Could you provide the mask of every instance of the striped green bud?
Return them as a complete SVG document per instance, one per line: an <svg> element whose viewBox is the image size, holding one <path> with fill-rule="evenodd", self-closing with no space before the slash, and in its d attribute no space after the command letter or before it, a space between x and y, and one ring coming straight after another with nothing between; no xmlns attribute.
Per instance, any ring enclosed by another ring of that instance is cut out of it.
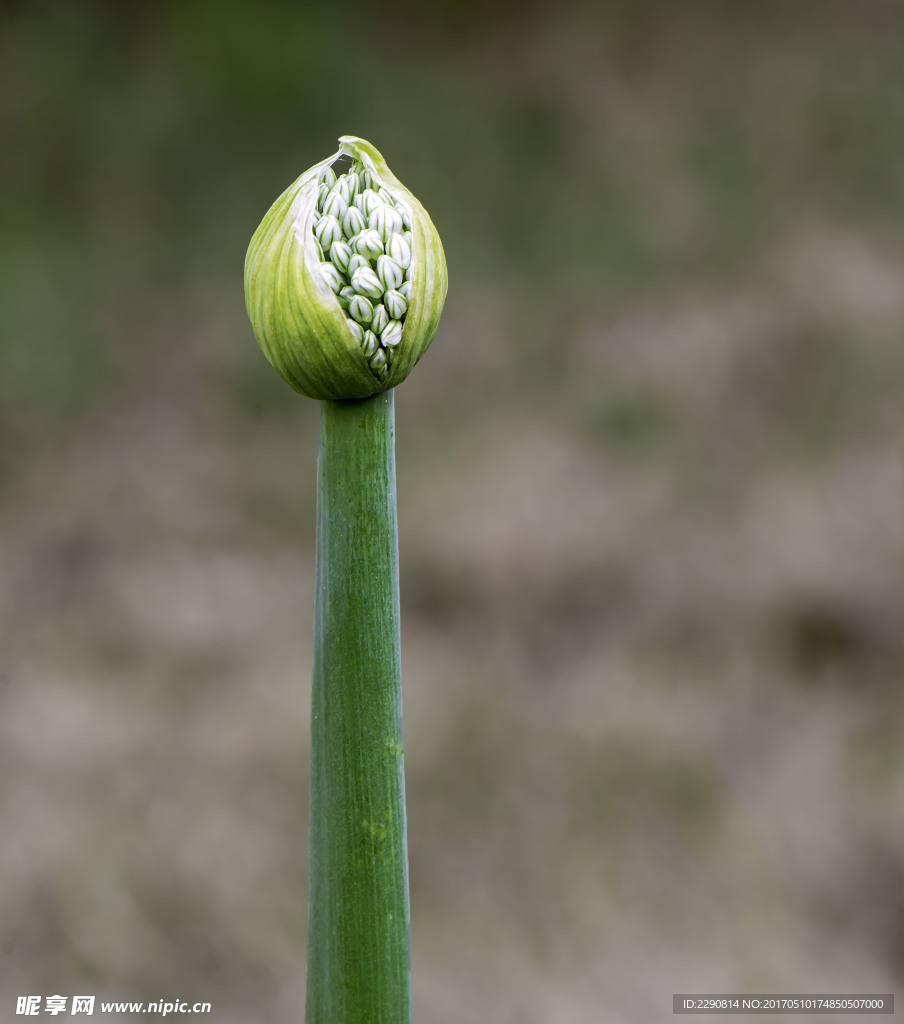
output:
<svg viewBox="0 0 904 1024"><path fill-rule="evenodd" d="M348 211L349 207L348 201L344 198L340 190L335 185L327 195L324 200L322 210L323 214L333 216L340 224Z"/></svg>
<svg viewBox="0 0 904 1024"><path fill-rule="evenodd" d="M403 283L404 275L403 269L389 257L384 255L377 257L376 270L376 274L382 285L384 290L396 289Z"/></svg>
<svg viewBox="0 0 904 1024"><path fill-rule="evenodd" d="M370 323L370 329L376 334L380 334L384 328L390 321L390 317L386 309L384 304L380 303L375 305L372 319Z"/></svg>
<svg viewBox="0 0 904 1024"><path fill-rule="evenodd" d="M368 359L375 354L379 346L379 342L377 337L371 329L364 332L361 344L364 355Z"/></svg>
<svg viewBox="0 0 904 1024"><path fill-rule="evenodd" d="M399 291L395 290L390 290L385 293L383 303L391 319L400 320L404 317L408 307L407 301Z"/></svg>
<svg viewBox="0 0 904 1024"><path fill-rule="evenodd" d="M369 228L376 231L384 244L395 234L401 232L403 228L401 213L385 202L372 210L368 218L368 224Z"/></svg>
<svg viewBox="0 0 904 1024"><path fill-rule="evenodd" d="M333 243L329 251L329 261L339 270L343 273L347 273L349 262L352 256L352 251L349 245L343 239Z"/></svg>
<svg viewBox="0 0 904 1024"><path fill-rule="evenodd" d="M344 200L347 206L351 205L353 200L359 189L359 182L358 175L354 173L348 173L339 177L333 189L338 191Z"/></svg>
<svg viewBox="0 0 904 1024"><path fill-rule="evenodd" d="M373 314L373 307L368 298L360 294L356 294L350 303L348 312L350 317L360 324L369 323Z"/></svg>
<svg viewBox="0 0 904 1024"><path fill-rule="evenodd" d="M352 276L351 281L351 285L358 293L366 296L372 299L378 299L382 297L384 289L379 279L374 271L370 267L357 269Z"/></svg>
<svg viewBox="0 0 904 1024"><path fill-rule="evenodd" d="M350 206L342 222L343 233L347 239L351 239L367 228L367 222L362 212L355 206Z"/></svg>
<svg viewBox="0 0 904 1024"><path fill-rule="evenodd" d="M274 204L251 239L245 264L246 307L259 345L270 362L293 388L310 397L335 400L362 398L395 386L404 380L434 337L445 297L447 280L441 242L429 217L414 195L394 176L377 150L362 139L343 137L338 153L305 172Z"/></svg>
<svg viewBox="0 0 904 1024"><path fill-rule="evenodd" d="M407 269L410 265L411 259L411 249L408 232L393 234L386 244L386 254L403 269Z"/></svg>
<svg viewBox="0 0 904 1024"><path fill-rule="evenodd" d="M323 215L314 227L314 235L323 252L328 252L331 246L342 238L342 230L337 220L333 217L329 215Z"/></svg>
<svg viewBox="0 0 904 1024"><path fill-rule="evenodd" d="M382 330L380 334L381 343L385 346L394 348L401 343L403 332L402 324L396 320L391 320Z"/></svg>
<svg viewBox="0 0 904 1024"><path fill-rule="evenodd" d="M346 286L346 281L343 275L332 263L326 262L321 262L319 268L321 275L327 283L333 292L338 294L342 288Z"/></svg>
<svg viewBox="0 0 904 1024"><path fill-rule="evenodd" d="M378 206L383 205L383 201L373 189L366 189L356 196L354 202L355 206L361 211L365 218L369 218L370 215Z"/></svg>
<svg viewBox="0 0 904 1024"><path fill-rule="evenodd" d="M355 252L373 261L383 254L383 243L376 231L370 229L366 229L354 238L350 243Z"/></svg>
<svg viewBox="0 0 904 1024"><path fill-rule="evenodd" d="M372 269L370 262L365 256L355 253L349 259L346 273L350 279L359 268Z"/></svg>
<svg viewBox="0 0 904 1024"><path fill-rule="evenodd" d="M370 365L372 369L378 373L384 369L386 365L386 353L379 347L370 360Z"/></svg>

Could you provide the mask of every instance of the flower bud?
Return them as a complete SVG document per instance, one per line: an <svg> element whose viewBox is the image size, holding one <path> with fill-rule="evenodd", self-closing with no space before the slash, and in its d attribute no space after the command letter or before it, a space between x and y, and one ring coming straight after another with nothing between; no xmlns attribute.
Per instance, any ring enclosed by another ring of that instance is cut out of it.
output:
<svg viewBox="0 0 904 1024"><path fill-rule="evenodd" d="M384 202L373 209L368 218L368 225L370 229L375 230L384 244L395 234L401 232L403 228L401 214L393 207Z"/></svg>
<svg viewBox="0 0 904 1024"><path fill-rule="evenodd" d="M373 270L368 267L366 268L360 268L354 272L351 281L352 287L359 293L373 299L378 299L382 297L383 292L383 288L377 276Z"/></svg>
<svg viewBox="0 0 904 1024"><path fill-rule="evenodd" d="M402 268L387 256L382 255L377 258L376 270L376 274L384 290L396 289L403 283L404 275Z"/></svg>
<svg viewBox="0 0 904 1024"><path fill-rule="evenodd" d="M356 236L351 242L352 247L356 252L373 261L383 254L383 244L381 239L377 232L370 229L366 229Z"/></svg>
<svg viewBox="0 0 904 1024"><path fill-rule="evenodd" d="M331 263L326 262L322 262L319 268L321 275L327 283L333 292L338 294L346 284L346 280L339 270Z"/></svg>
<svg viewBox="0 0 904 1024"><path fill-rule="evenodd" d="M404 316L408 307L408 303L402 294L396 290L388 290L384 296L383 303L390 317L396 320L401 320Z"/></svg>
<svg viewBox="0 0 904 1024"><path fill-rule="evenodd" d="M352 250L345 241L340 240L332 244L329 253L329 262L343 274L348 272L348 268L349 262L352 256Z"/></svg>
<svg viewBox="0 0 904 1024"><path fill-rule="evenodd" d="M334 186L326 196L323 202L322 211L323 214L333 216L340 224L348 211L349 207L348 201L344 198L341 190Z"/></svg>
<svg viewBox="0 0 904 1024"><path fill-rule="evenodd" d="M372 319L370 323L370 328L375 334L379 335L391 319L384 304L380 303L375 305Z"/></svg>
<svg viewBox="0 0 904 1024"><path fill-rule="evenodd" d="M347 268L346 273L350 280L356 271L361 268L372 269L369 261L365 256L355 253L350 257Z"/></svg>
<svg viewBox="0 0 904 1024"><path fill-rule="evenodd" d="M348 174L338 178L334 189L337 189L348 206L351 206L353 200L359 189L359 180L357 175Z"/></svg>
<svg viewBox="0 0 904 1024"><path fill-rule="evenodd" d="M384 349L378 348L374 355L370 359L369 364L374 372L380 375L385 371L387 360L387 354Z"/></svg>
<svg viewBox="0 0 904 1024"><path fill-rule="evenodd" d="M379 341L375 333L371 329L364 332L362 340L362 349L366 358L370 359L375 354L379 347Z"/></svg>
<svg viewBox="0 0 904 1024"><path fill-rule="evenodd" d="M367 222L362 212L355 206L349 206L348 210L342 222L342 226L343 232L346 238L351 239L367 228Z"/></svg>
<svg viewBox="0 0 904 1024"><path fill-rule="evenodd" d="M373 307L368 298L357 293L354 298L351 299L348 312L350 317L360 324L369 323L373 315Z"/></svg>
<svg viewBox="0 0 904 1024"><path fill-rule="evenodd" d="M363 398L402 382L431 342L436 331L447 288L447 272L441 242L429 216L411 192L396 179L377 150L363 139L342 137L339 152L302 174L272 206L251 240L245 264L246 305L258 342L267 359L293 388L310 397L331 400Z"/></svg>
<svg viewBox="0 0 904 1024"><path fill-rule="evenodd" d="M322 252L328 252L332 245L337 241L342 240L342 231L338 222L335 217L328 215L324 215L319 220L313 229L315 237L321 248Z"/></svg>
<svg viewBox="0 0 904 1024"><path fill-rule="evenodd" d="M366 189L356 196L354 202L355 206L362 212L365 218L369 218L370 214L379 206L384 202L373 189Z"/></svg>
<svg viewBox="0 0 904 1024"><path fill-rule="evenodd" d="M386 244L386 254L403 269L407 269L410 265L411 259L411 250L408 232L393 234Z"/></svg>
<svg viewBox="0 0 904 1024"><path fill-rule="evenodd" d="M402 324L395 320L388 322L381 332L380 337L381 342L385 347L393 348L401 343L402 335Z"/></svg>

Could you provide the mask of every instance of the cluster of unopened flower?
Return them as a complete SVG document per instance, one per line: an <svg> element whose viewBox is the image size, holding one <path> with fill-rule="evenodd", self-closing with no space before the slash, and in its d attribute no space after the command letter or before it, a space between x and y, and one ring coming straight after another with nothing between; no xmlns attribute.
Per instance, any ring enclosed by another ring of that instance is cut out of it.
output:
<svg viewBox="0 0 904 1024"><path fill-rule="evenodd" d="M373 180L372 173L356 160L348 172L337 177L331 166L326 168L320 174L313 230L321 261L320 273L334 293L373 372L384 379L402 335L402 329L410 300L411 224L408 211Z"/></svg>

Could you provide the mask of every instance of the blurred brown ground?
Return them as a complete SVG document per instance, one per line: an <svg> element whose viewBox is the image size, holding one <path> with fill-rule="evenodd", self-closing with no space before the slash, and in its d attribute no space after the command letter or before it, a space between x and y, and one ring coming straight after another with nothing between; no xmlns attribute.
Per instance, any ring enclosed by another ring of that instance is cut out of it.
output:
<svg viewBox="0 0 904 1024"><path fill-rule="evenodd" d="M396 395L415 1020L421 1024L666 1021L673 992L893 992L904 981L904 483L900 450L904 386L904 9L893 2L721 5L709 2L514 6L486 3L331 7L189 1L183 4L7 4L0 13L0 565L0 1018L12 1019L17 994L94 993L101 999L210 1000L217 1023L303 1019L308 727L317 405L292 395L258 354L242 305L241 265L249 236L276 194L347 132L370 137L432 213L446 244L452 286L435 345Z"/></svg>

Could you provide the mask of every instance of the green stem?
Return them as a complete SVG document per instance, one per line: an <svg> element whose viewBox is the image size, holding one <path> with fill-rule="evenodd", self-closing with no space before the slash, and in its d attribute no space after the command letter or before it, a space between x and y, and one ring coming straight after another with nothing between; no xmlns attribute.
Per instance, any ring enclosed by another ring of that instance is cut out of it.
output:
<svg viewBox="0 0 904 1024"><path fill-rule="evenodd" d="M322 402L318 463L315 623L312 711L307 1024L410 1024L410 966L406 831L401 716L400 644L393 394L391 390L358 402Z"/></svg>

